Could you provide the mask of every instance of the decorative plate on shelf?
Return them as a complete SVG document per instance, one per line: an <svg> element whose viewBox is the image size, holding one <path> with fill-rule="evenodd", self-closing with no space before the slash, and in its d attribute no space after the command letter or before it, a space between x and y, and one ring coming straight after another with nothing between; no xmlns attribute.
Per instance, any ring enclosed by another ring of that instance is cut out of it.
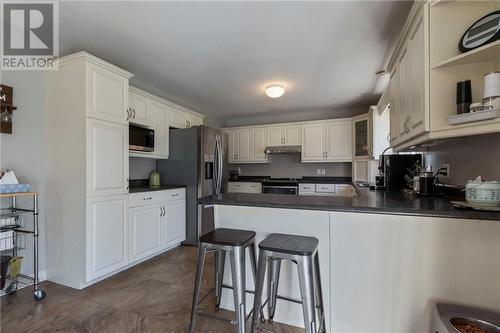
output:
<svg viewBox="0 0 500 333"><path fill-rule="evenodd" d="M0 187L0 194L20 193L29 192L30 190L30 185L28 184L1 184Z"/></svg>

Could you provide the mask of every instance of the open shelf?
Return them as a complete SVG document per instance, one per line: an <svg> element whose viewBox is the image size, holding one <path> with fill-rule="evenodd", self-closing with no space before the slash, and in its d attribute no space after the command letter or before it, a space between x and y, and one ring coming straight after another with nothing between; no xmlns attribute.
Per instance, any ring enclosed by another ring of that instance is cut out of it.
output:
<svg viewBox="0 0 500 333"><path fill-rule="evenodd" d="M431 67L434 69L447 67L461 65L491 61L495 59L500 57L500 40L491 43L483 46L468 52L464 53L441 62Z"/></svg>

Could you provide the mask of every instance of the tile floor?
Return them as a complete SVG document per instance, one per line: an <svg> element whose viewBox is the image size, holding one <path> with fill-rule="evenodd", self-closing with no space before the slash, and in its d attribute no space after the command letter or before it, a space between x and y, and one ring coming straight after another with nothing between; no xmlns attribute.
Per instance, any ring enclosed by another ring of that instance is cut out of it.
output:
<svg viewBox="0 0 500 333"><path fill-rule="evenodd" d="M0 333L25 332L115 332L119 333L132 332L187 332L190 314L196 262L196 249L192 247L180 247L154 258L80 291L46 281L42 285L47 294L47 298L40 302L33 301L30 288L26 288L14 294L0 298ZM219 321L200 317L196 326L196 333L235 332L235 326ZM203 288L207 291L213 286L213 258L210 254L205 269ZM296 333L304 331L291 326L275 323L271 326L266 323L265 328L278 333ZM213 312L213 297L208 297L203 304L205 311ZM218 314L231 318L232 312L221 310Z"/></svg>

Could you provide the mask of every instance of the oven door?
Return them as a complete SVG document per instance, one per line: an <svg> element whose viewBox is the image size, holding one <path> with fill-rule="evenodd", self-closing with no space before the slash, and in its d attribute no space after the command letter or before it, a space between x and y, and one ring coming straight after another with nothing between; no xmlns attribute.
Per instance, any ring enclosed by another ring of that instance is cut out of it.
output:
<svg viewBox="0 0 500 333"><path fill-rule="evenodd" d="M277 186L263 185L262 188L262 192L264 193L277 194L289 194L296 195L298 192L298 186Z"/></svg>
<svg viewBox="0 0 500 333"><path fill-rule="evenodd" d="M134 125L129 125L129 150L133 151L150 152L154 152L154 145L155 137L154 130L147 128Z"/></svg>

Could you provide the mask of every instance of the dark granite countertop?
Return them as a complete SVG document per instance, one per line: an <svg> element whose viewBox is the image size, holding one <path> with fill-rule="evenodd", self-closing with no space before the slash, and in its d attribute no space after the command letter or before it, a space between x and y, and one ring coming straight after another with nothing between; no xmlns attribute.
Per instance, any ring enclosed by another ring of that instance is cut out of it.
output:
<svg viewBox="0 0 500 333"><path fill-rule="evenodd" d="M500 220L500 212L495 212L460 210L453 207L448 199L444 197L415 197L404 194L400 191L391 192L379 191L372 191L365 189L357 189L359 196L355 197L334 197L269 194L223 194L219 196L212 196L199 199L199 204L245 206L296 209L334 211L344 212L400 215L466 219L489 220Z"/></svg>
<svg viewBox="0 0 500 333"><path fill-rule="evenodd" d="M317 184L315 183L328 184L352 184L352 177L338 177L316 176L303 176L305 177L293 178L289 178L295 180L299 183L310 183ZM237 180L229 180L232 182L264 182L269 181L273 177L265 176L239 176Z"/></svg>
<svg viewBox="0 0 500 333"><path fill-rule="evenodd" d="M140 186L134 186L129 188L129 193L139 193L144 192L159 191L177 189L181 188L185 188L187 186L179 185L162 185L158 187Z"/></svg>

